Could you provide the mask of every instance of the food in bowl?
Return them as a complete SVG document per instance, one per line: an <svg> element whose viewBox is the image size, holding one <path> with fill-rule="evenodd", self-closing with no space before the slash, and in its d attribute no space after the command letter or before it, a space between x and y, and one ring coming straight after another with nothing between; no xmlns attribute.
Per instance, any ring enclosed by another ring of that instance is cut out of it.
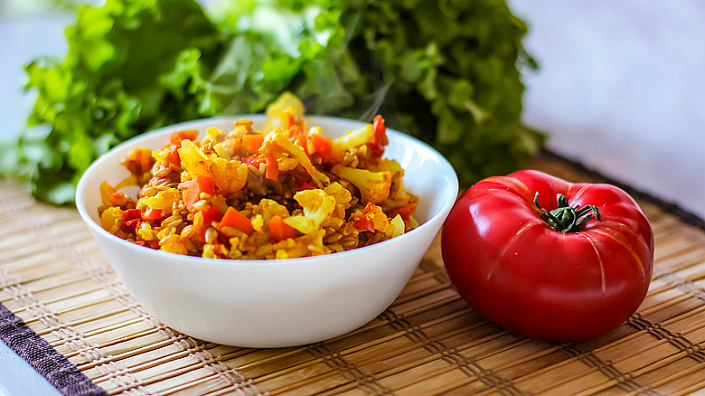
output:
<svg viewBox="0 0 705 396"><path fill-rule="evenodd" d="M134 149L122 163L130 172L131 176L115 186L105 182L99 187L103 204L98 207L101 227L118 237L149 248L186 255L230 259L279 259L322 255L374 244L400 235L418 226L413 214L419 198L404 191L402 180L404 171L397 161L382 157L388 141L383 119L378 115L372 123L350 131L336 139L327 138L319 127L307 127L302 103L291 94L284 94L266 110L268 118L262 131L254 130L252 121L245 119L235 121L232 130L209 129L200 141L196 129L173 132L167 145L156 151L144 148ZM134 199L119 190L131 185L139 185L139 194Z"/></svg>
<svg viewBox="0 0 705 396"><path fill-rule="evenodd" d="M167 326L194 337L212 342L245 347L283 347L321 341L346 333L367 323L390 305L410 279L434 239L457 197L458 181L452 166L440 153L422 142L388 127L386 133L389 143L385 148L384 157L397 160L404 171L404 190L419 197L413 216L419 221L419 226L399 236L372 245L333 254L277 260L222 260L174 254L136 245L114 235L101 227L97 207L102 205L99 186L106 180L115 187L131 173L118 164L137 148L145 147L158 151L174 132L193 129L205 137L207 128L215 126L223 130L231 128L237 119L251 119L255 129L265 129L266 114L254 114L204 119L169 126L145 133L116 147L95 161L77 183L76 206L86 225L130 294L148 312ZM338 138L347 131L363 127L365 123L354 120L312 115L306 118L309 124L321 126L329 137ZM136 197L139 187L134 186L120 190Z"/></svg>

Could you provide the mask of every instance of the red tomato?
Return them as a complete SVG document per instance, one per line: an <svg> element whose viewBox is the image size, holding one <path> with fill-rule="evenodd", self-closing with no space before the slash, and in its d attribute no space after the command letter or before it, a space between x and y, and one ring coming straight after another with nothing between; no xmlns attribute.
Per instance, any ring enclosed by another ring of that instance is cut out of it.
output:
<svg viewBox="0 0 705 396"><path fill-rule="evenodd" d="M637 310L644 298L651 280L654 250L653 235L650 224L636 202L623 190L608 184L574 184L537 171L519 171L504 177L490 177L474 185L463 194L451 211L444 225L441 241L443 259L452 283L468 304L489 319L506 328L529 337L560 342L572 342L590 339L615 329Z"/></svg>

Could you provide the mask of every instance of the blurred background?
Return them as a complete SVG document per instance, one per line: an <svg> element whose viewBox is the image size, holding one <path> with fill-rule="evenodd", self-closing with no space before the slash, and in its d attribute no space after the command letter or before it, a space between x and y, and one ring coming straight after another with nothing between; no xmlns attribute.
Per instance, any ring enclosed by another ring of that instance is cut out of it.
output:
<svg viewBox="0 0 705 396"><path fill-rule="evenodd" d="M547 132L550 149L620 181L679 205L705 219L705 179L702 175L705 164L705 75L705 3L697 0L666 2L655 0L621 0L608 2L528 0L509 0L514 13L526 21L530 30L524 43L539 65L539 70L523 76L526 87L523 120L530 126ZM26 76L21 67L40 55L63 55L67 49L62 29L73 21L72 13L64 11L74 3L70 0L0 0L0 83L3 93L0 97L0 139L15 136L25 123L33 97L22 92ZM213 1L203 1L207 8Z"/></svg>
<svg viewBox="0 0 705 396"><path fill-rule="evenodd" d="M527 21L529 29L525 44L539 64L539 72L524 76L527 89L524 98L524 122L549 133L548 148L635 187L681 206L705 219L705 32L705 2L694 0L667 2L652 0L621 0L608 2L528 0L511 0L510 4L515 14Z"/></svg>

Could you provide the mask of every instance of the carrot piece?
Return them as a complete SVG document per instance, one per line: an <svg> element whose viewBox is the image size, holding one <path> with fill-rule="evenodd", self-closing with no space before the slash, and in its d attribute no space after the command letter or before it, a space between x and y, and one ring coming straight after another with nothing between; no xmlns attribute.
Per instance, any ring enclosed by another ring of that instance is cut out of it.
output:
<svg viewBox="0 0 705 396"><path fill-rule="evenodd" d="M220 228L226 227L230 227L235 228L249 235L253 232L253 227L249 218L248 218L233 207L228 207L220 223Z"/></svg>
<svg viewBox="0 0 705 396"><path fill-rule="evenodd" d="M190 181L180 183L178 188L186 188L186 192L183 196L184 203L189 211L193 211L193 206L200 198L200 193L206 193L212 195L216 194L215 182L213 179L203 176L197 176Z"/></svg>
<svg viewBox="0 0 705 396"><path fill-rule="evenodd" d="M270 180L277 180L279 172L278 164L272 153L265 153L264 157L267 166L266 169L265 177Z"/></svg>
<svg viewBox="0 0 705 396"><path fill-rule="evenodd" d="M250 134L248 135L244 135L242 139L242 144L244 148L253 153L258 152L264 141L264 136L260 134Z"/></svg>
<svg viewBox="0 0 705 396"><path fill-rule="evenodd" d="M170 137L170 143L174 145L180 146L180 142L183 140L195 140L198 135L198 130L185 130L183 131L174 132Z"/></svg>
<svg viewBox="0 0 705 396"><path fill-rule="evenodd" d="M276 215L269 219L268 225L271 235L274 240L278 242L287 239L296 237L296 230L290 226L283 222L282 216Z"/></svg>

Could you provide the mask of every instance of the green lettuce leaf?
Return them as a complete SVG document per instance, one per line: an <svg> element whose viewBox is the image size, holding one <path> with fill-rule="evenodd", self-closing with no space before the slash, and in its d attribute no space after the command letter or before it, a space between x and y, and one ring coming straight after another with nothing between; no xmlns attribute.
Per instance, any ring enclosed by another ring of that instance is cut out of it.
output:
<svg viewBox="0 0 705 396"><path fill-rule="evenodd" d="M389 126L431 143L451 161L463 183L471 183L490 174L503 174L519 168L543 146L543 135L521 125L522 95L521 68L536 65L521 46L526 26L510 12L505 0L308 0L221 0L209 17L195 0L107 0L102 7L83 6L78 11L75 25L66 29L69 50L64 60L38 59L27 65L28 89L38 94L27 128L18 140L1 148L0 174L11 174L27 182L34 197L58 204L72 202L76 181L95 158L117 144L150 129L187 120L212 116L260 112L285 89L300 96L311 113L336 115L370 121L375 114L383 114Z"/></svg>
<svg viewBox="0 0 705 396"><path fill-rule="evenodd" d="M214 67L218 57L227 40L206 15L199 4L191 0L107 0L101 8L84 6L79 9L76 24L65 29L69 50L64 60L37 59L25 67L29 78L26 88L38 94L28 122L29 127L12 146L15 154L3 168L28 183L33 196L57 204L71 203L78 179L94 159L115 145L149 129L176 122L215 114L215 110L193 104L200 98L196 93L184 93L183 86L197 86L199 81L175 82L166 76L179 74L186 66L185 56L196 56L199 71ZM196 76L195 70L188 78Z"/></svg>

